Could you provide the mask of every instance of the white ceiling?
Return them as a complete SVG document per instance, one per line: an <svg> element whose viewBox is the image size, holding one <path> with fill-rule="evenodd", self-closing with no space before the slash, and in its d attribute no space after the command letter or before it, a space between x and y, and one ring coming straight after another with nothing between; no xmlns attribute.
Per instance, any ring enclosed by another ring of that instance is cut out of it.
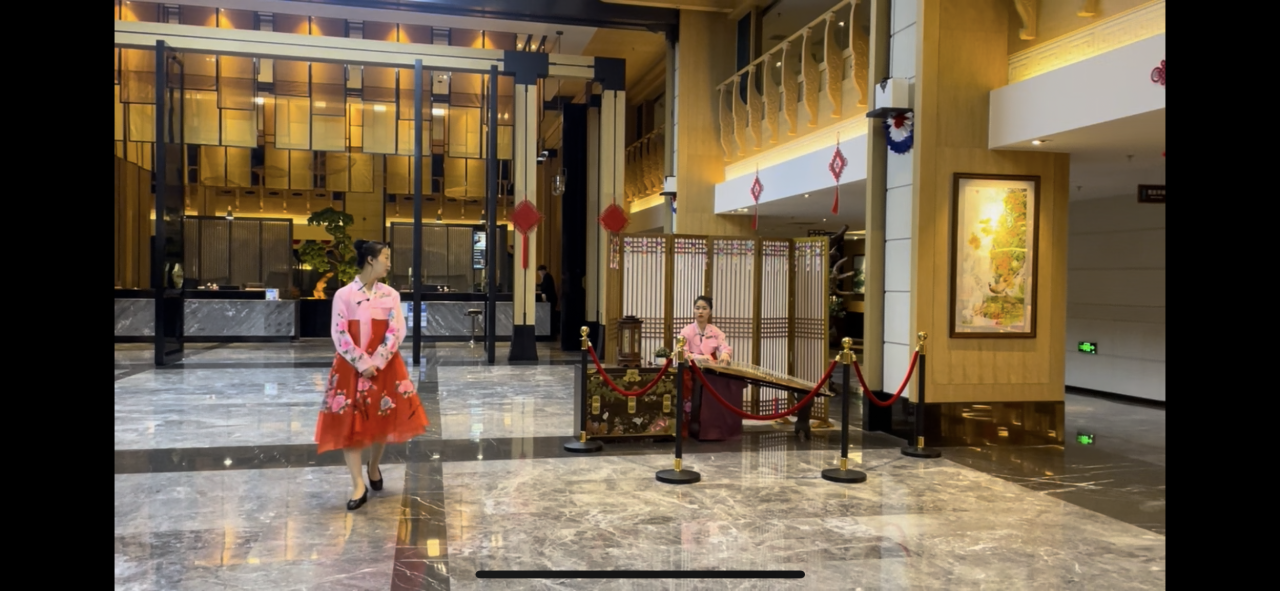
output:
<svg viewBox="0 0 1280 591"><path fill-rule="evenodd" d="M1024 142L1002 149L1051 151L1071 154L1070 179L1072 200L1104 198L1126 195L1136 195L1138 184L1165 184L1165 109L1158 109L1146 113L1061 133L1044 138L1047 142L1039 146Z"/></svg>
<svg viewBox="0 0 1280 591"><path fill-rule="evenodd" d="M759 235L769 237L792 237L803 236L808 229L838 230L841 225L849 224L849 231L865 231L865 179L841 184L839 215L831 215L834 192L834 187L792 195L763 203L759 207ZM755 207L749 207L744 210L739 209L724 215L752 216Z"/></svg>

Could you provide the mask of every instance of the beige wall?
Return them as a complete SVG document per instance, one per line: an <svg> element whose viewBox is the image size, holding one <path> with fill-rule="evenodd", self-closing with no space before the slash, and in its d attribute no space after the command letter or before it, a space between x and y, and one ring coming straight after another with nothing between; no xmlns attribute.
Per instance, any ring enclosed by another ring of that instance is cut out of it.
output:
<svg viewBox="0 0 1280 591"><path fill-rule="evenodd" d="M1165 400L1166 301L1165 205L1138 204L1134 194L1110 198L1074 201L1070 205L1071 219L1068 262L1067 331L1065 336L1067 385L1161 401ZM1080 353L1076 350L1080 341L1096 342L1100 351L1095 355Z"/></svg>
<svg viewBox="0 0 1280 591"><path fill-rule="evenodd" d="M1009 20L1008 0L966 0L963 4L946 0L920 0L917 24L916 141L914 152L914 215L911 335L923 330L929 334L928 402L1063 400L1064 388L1064 355L1069 155L1055 153L992 151L987 149L990 90L1003 86L1007 79L1006 27L1017 26ZM950 235L953 174L957 172L1040 176L1036 338L1011 339L950 339Z"/></svg>
<svg viewBox="0 0 1280 591"><path fill-rule="evenodd" d="M752 234L750 217L742 216L717 216L714 212L715 185L724 181L724 153L720 143L717 114L719 95L714 86L734 73L734 25L722 14L683 10L680 14L680 37L677 60L676 123L677 128L676 151L677 203L676 230L682 234L735 236Z"/></svg>
<svg viewBox="0 0 1280 591"><path fill-rule="evenodd" d="M1035 3L1039 11L1037 21L1037 36L1029 41L1020 39L1021 20L1013 2L1006 1L1008 17L1010 24L1007 33L1007 53L1012 54L1031 48L1136 7L1150 3L1152 0L1096 0L1097 14L1089 17L1083 17L1076 15L1087 2L1083 0L1040 0Z"/></svg>

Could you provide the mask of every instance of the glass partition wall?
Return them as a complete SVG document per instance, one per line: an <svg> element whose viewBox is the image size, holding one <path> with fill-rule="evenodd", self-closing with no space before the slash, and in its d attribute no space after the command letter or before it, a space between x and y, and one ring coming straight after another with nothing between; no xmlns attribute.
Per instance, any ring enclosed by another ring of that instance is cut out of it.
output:
<svg viewBox="0 0 1280 591"><path fill-rule="evenodd" d="M423 281L469 292L483 281L483 268L441 272L434 248L451 254L450 240L465 242L461 237L437 240L435 227L473 226L485 219L489 89L488 75L427 70L420 102L422 125L422 179L414 179L414 68L395 68L190 53L183 55L177 115L180 143L169 151L181 220L176 226L188 285L243 281L281 289L281 297L314 297L317 284L331 272L321 293L332 293L350 273L335 263L352 260L351 239L377 239L410 245L393 253L396 287L411 288L413 195L419 187L423 196ZM155 224L154 170L156 137L155 50L115 48L116 285L125 288L152 288L150 265ZM516 35L368 22L358 23L364 39L514 50ZM498 76L497 95L498 220L500 233L506 230L513 203L511 173L514 130L514 82L509 76ZM223 28L261 28L259 12L176 6L180 23ZM354 23L333 19L274 14L271 31L351 37ZM303 253L309 242L335 262L326 269L312 269ZM162 14L149 14L146 3L136 2L120 19L161 21ZM233 239L238 227L244 241L214 244L219 233ZM287 239L270 220L290 221ZM274 250L282 240L289 242L287 257ZM465 248L468 267L475 249ZM192 234L182 239L183 226Z"/></svg>

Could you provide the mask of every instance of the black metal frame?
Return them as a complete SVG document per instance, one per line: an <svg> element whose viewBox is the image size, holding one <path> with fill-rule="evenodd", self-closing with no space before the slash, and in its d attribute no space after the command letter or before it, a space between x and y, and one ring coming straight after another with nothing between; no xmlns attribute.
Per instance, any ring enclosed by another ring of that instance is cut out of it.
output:
<svg viewBox="0 0 1280 591"><path fill-rule="evenodd" d="M160 367L178 362L184 357L183 334L183 319L184 297L181 284L169 290L165 283L173 278L166 272L167 244L171 242L178 248L184 248L181 219L175 224L178 236L171 236L169 208L166 202L172 195L174 185L181 188L186 170L180 171L178 179L171 179L171 164L166 144L183 145L183 127L180 118L176 123L169 77L170 62L177 64L177 103L180 110L183 97L183 62L181 56L162 39L156 43L155 126L154 163L153 170L156 219L151 262L151 286L154 291L155 305L154 364Z"/></svg>

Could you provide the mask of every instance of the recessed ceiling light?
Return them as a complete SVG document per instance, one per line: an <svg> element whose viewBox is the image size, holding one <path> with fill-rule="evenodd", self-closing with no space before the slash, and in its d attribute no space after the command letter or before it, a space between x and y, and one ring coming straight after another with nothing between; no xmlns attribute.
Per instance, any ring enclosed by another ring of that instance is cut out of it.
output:
<svg viewBox="0 0 1280 591"><path fill-rule="evenodd" d="M1034 145L1040 145L1048 142L1050 140L1046 140L1038 139L1037 140L1033 140L1031 143Z"/></svg>
<svg viewBox="0 0 1280 591"><path fill-rule="evenodd" d="M805 194L804 197L807 198L811 195L808 194Z"/></svg>
<svg viewBox="0 0 1280 591"><path fill-rule="evenodd" d="M780 67L782 64L781 60L776 63L776 67Z"/></svg>
<svg viewBox="0 0 1280 591"><path fill-rule="evenodd" d="M838 26L844 26L845 24L844 22L840 22L839 21Z"/></svg>

